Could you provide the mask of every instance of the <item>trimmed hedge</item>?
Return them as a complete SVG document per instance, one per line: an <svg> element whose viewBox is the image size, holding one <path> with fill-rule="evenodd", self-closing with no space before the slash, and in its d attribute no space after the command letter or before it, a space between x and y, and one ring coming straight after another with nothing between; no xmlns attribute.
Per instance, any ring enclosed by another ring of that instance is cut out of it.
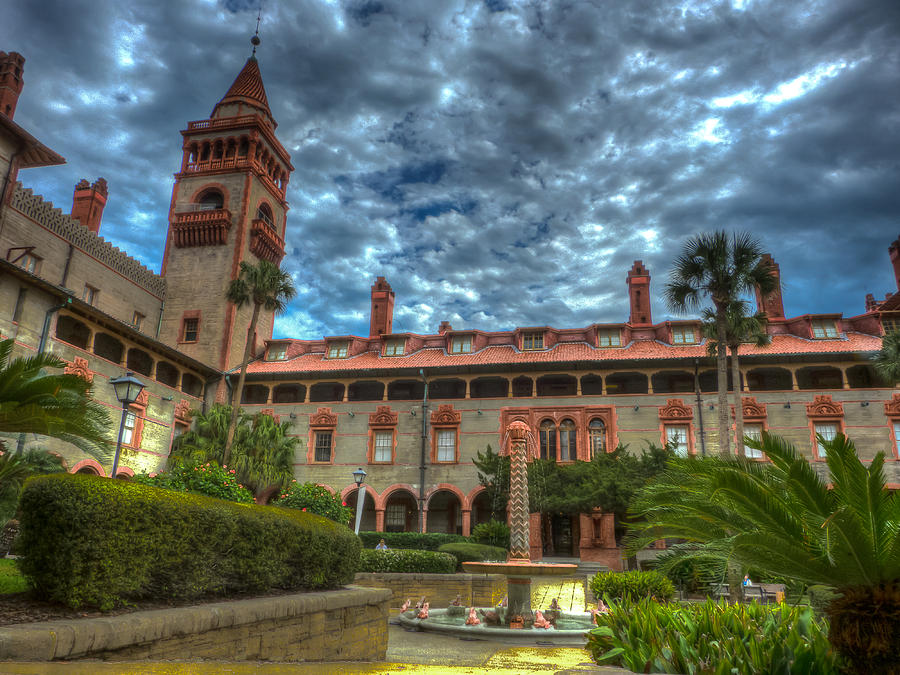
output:
<svg viewBox="0 0 900 675"><path fill-rule="evenodd" d="M463 562L504 561L507 559L507 550L499 547L485 545L472 543L451 543L442 545L438 550L442 553L450 554L456 558L459 568Z"/></svg>
<svg viewBox="0 0 900 675"><path fill-rule="evenodd" d="M457 561L453 556L443 553L428 551L403 549L385 550L375 550L365 549L361 551L359 568L359 572L420 573L434 573L451 574L456 571Z"/></svg>
<svg viewBox="0 0 900 675"><path fill-rule="evenodd" d="M360 543L350 529L321 517L286 508L241 504L193 494L175 492L129 482L76 474L57 474L28 479L21 495L20 569L40 597L72 606L94 605L107 609L130 600L145 598L189 598L284 589L336 588L351 581L358 566Z"/></svg>
<svg viewBox="0 0 900 675"><path fill-rule="evenodd" d="M645 597L653 597L661 601L671 600L675 592L674 586L670 580L662 574L656 571L630 571L628 572L599 572L590 581L590 588L596 598L606 597L618 600L629 598L635 600Z"/></svg>
<svg viewBox="0 0 900 675"><path fill-rule="evenodd" d="M436 550L442 545L448 543L463 543L469 540L465 537L456 534L436 533L400 532L393 533L386 532L360 532L359 536L365 548L374 548L383 537L387 546L392 549Z"/></svg>

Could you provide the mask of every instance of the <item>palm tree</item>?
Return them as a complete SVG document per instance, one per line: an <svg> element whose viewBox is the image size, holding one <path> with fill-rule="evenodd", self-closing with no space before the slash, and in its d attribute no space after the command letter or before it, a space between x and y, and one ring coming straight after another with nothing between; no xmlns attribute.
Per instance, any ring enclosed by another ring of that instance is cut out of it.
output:
<svg viewBox="0 0 900 675"><path fill-rule="evenodd" d="M763 252L758 240L747 233L734 233L730 240L725 230L699 235L688 240L675 262L664 290L664 297L670 310L681 313L700 309L702 298L707 297L711 300L715 317L717 341L718 409L718 426L720 453L724 458L730 456L729 421L727 394L727 308L743 294L758 288L764 296L775 289L777 282L770 264L762 259Z"/></svg>
<svg viewBox="0 0 900 675"><path fill-rule="evenodd" d="M17 509L19 493L25 480L32 475L53 473L65 471L60 457L42 448L31 448L20 454L14 454L10 452L0 455L0 525L4 524L8 519L14 517Z"/></svg>
<svg viewBox="0 0 900 675"><path fill-rule="evenodd" d="M730 304L726 310L726 342L731 355L733 405L735 412L736 436L736 453L740 455L744 436L743 411L741 400L739 357L739 349L742 344L752 344L757 347L764 347L771 343L771 337L765 332L766 314L760 311L753 315L748 314L748 303L739 300ZM708 340L708 348L711 356L717 354L718 338L714 312L707 308L703 313L704 323L702 329L703 334Z"/></svg>
<svg viewBox="0 0 900 675"><path fill-rule="evenodd" d="M108 435L110 422L106 409L91 399L91 384L79 376L47 373L44 369L62 369L66 364L51 354L37 354L30 357L11 359L13 340L0 341L0 432L7 434L36 434L53 437L71 443L89 455L99 460L105 459L109 452L110 441ZM0 452L5 448L0 439Z"/></svg>
<svg viewBox="0 0 900 675"><path fill-rule="evenodd" d="M251 318L248 328L238 383L233 395L233 409L224 448L223 463L227 464L230 457L246 373L247 365L250 359L254 336L261 308L276 313L283 313L289 300L293 298L296 292L290 276L277 266L266 260L260 260L256 266L241 261L239 277L231 281L226 292L227 299L239 308L251 302L253 308Z"/></svg>
<svg viewBox="0 0 900 675"><path fill-rule="evenodd" d="M665 472L642 491L634 505L633 514L645 519L634 526L625 543L634 551L661 537L680 538L698 545L668 559L667 566L685 558L715 559L757 569L804 583L832 586L839 595L826 609L830 622L829 640L856 673L896 673L900 667L900 652L896 648L900 635L900 495L887 489L883 470L884 454L879 452L867 468L859 459L854 444L840 433L831 442L818 437L825 447L832 488L788 442L765 433L761 440L750 440L747 444L764 452L771 463L760 463L741 458L726 461L720 458L673 459Z"/></svg>
<svg viewBox="0 0 900 675"><path fill-rule="evenodd" d="M900 381L900 331L893 331L883 336L882 348L874 358L874 366L879 376L886 382L891 384L895 384Z"/></svg>

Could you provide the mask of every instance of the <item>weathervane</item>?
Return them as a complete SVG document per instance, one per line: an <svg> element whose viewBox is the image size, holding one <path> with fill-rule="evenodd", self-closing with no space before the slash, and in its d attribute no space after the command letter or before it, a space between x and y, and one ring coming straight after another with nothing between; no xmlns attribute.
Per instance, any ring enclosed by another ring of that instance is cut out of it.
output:
<svg viewBox="0 0 900 675"><path fill-rule="evenodd" d="M258 13L256 25L256 30L254 35L251 39L251 44L253 45L252 52L251 56L255 56L257 46L259 45L261 41L259 37L259 28L261 17L261 12L262 0L260 0L258 9Z"/></svg>

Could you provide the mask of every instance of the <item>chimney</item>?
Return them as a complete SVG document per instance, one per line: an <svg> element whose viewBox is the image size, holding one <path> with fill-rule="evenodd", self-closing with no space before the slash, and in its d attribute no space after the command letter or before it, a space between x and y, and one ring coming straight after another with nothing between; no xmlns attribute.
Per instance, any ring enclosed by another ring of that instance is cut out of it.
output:
<svg viewBox="0 0 900 675"><path fill-rule="evenodd" d="M101 177L91 185L86 179L81 180L75 187L71 216L77 219L88 229L95 234L99 233L103 210L107 200L107 182Z"/></svg>
<svg viewBox="0 0 900 675"><path fill-rule="evenodd" d="M875 300L873 293L868 293L865 297L865 309L867 313L877 310L880 303Z"/></svg>
<svg viewBox="0 0 900 675"><path fill-rule="evenodd" d="M888 252L889 250L890 259L893 266L894 274L898 289L900 292L900 237L889 246Z"/></svg>
<svg viewBox="0 0 900 675"><path fill-rule="evenodd" d="M780 272L779 266L772 258L770 254L766 253L762 255L761 263L768 264L776 280L776 289L763 298L757 288L755 292L756 294L757 310L766 314L768 319L784 319L784 314L783 303L781 291Z"/></svg>
<svg viewBox="0 0 900 675"><path fill-rule="evenodd" d="M442 321L437 332L442 335L448 332L453 330L452 326L449 321Z"/></svg>
<svg viewBox="0 0 900 675"><path fill-rule="evenodd" d="M650 278L649 272L640 260L639 260L634 262L627 275L627 282L630 299L630 314L629 323L633 325L652 325L649 290Z"/></svg>
<svg viewBox="0 0 900 675"><path fill-rule="evenodd" d="M394 293L388 283L383 276L379 276L371 287L370 332L370 336L375 336L391 333L394 302Z"/></svg>
<svg viewBox="0 0 900 675"><path fill-rule="evenodd" d="M25 58L15 52L7 53L0 51L0 114L6 115L9 119L13 119L17 102L24 84L23 75Z"/></svg>

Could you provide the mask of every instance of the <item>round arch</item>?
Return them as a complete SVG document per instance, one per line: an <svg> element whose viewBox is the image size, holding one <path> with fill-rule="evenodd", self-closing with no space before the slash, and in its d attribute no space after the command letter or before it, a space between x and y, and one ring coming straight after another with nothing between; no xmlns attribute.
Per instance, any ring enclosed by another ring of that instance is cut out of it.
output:
<svg viewBox="0 0 900 675"><path fill-rule="evenodd" d="M133 470L129 467L125 466L118 466L117 469L116 478L124 477L125 479L129 479L133 478L135 474Z"/></svg>
<svg viewBox="0 0 900 675"><path fill-rule="evenodd" d="M380 497L376 502L376 508L381 510L385 508L389 499L395 492L403 490L407 491L418 504L418 491L411 484L396 483L389 486L383 490Z"/></svg>
<svg viewBox="0 0 900 675"><path fill-rule="evenodd" d="M102 466L95 459L84 459L73 465L69 471L71 473L86 473L105 477L106 473Z"/></svg>
<svg viewBox="0 0 900 675"><path fill-rule="evenodd" d="M228 205L230 204L230 193L227 187L221 183L212 181L214 182L206 182L193 192L188 203L196 204L203 193L209 190L214 189L219 191L223 198L223 208L228 209Z"/></svg>

